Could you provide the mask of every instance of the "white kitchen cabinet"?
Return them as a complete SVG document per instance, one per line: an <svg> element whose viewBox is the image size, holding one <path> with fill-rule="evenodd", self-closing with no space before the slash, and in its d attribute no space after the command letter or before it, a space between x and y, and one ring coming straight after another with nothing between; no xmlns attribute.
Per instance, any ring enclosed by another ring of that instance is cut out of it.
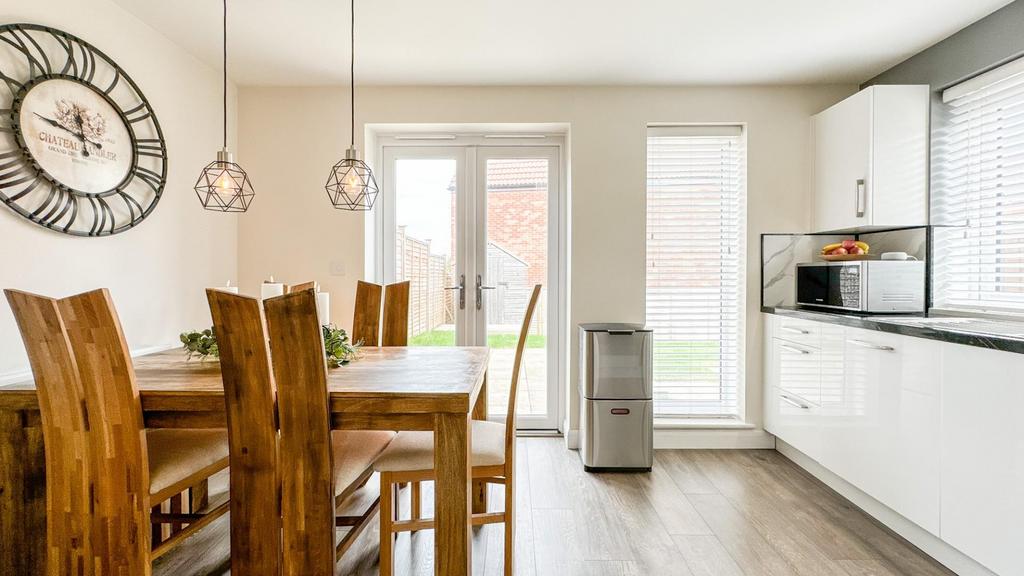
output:
<svg viewBox="0 0 1024 576"><path fill-rule="evenodd" d="M778 338L769 338L769 346L765 415L766 429L812 458L820 457L821 450L821 438L819 432L820 410L816 403L819 391L819 363L817 351L812 348L795 344Z"/></svg>
<svg viewBox="0 0 1024 576"><path fill-rule="evenodd" d="M944 372L941 387L942 400L941 469L941 538L999 575L1024 575L1024 556L1021 549L1024 537L1021 521L1024 516L1024 418L1020 415L1024 405L1024 355L953 344L943 344Z"/></svg>
<svg viewBox="0 0 1024 576"><path fill-rule="evenodd" d="M929 87L924 85L877 85L864 89L813 117L813 231L861 230L928 224Z"/></svg>
<svg viewBox="0 0 1024 576"><path fill-rule="evenodd" d="M843 374L841 378L833 371L821 404L822 450L819 462L858 488L933 534L939 534L940 512L939 444L940 430L939 384L941 377L940 344L932 341L882 332L845 328L842 337L834 337L822 346L822 354L834 360L842 355Z"/></svg>
<svg viewBox="0 0 1024 576"><path fill-rule="evenodd" d="M776 320L774 327L774 336L783 340L786 340L801 346L807 346L817 348L819 344L821 329L824 324L819 322L814 322L796 318L787 318L781 317Z"/></svg>

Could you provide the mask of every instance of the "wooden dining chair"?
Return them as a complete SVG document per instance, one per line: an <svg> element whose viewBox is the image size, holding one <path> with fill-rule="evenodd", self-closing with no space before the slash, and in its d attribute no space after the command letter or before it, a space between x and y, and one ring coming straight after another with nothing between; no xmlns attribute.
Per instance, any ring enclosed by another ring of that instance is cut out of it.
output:
<svg viewBox="0 0 1024 576"><path fill-rule="evenodd" d="M377 284L366 282L359 280L357 284L351 339L352 343L359 343L369 347L378 346L380 342L380 329L381 307L383 295L383 287Z"/></svg>
<svg viewBox="0 0 1024 576"><path fill-rule="evenodd" d="M408 324L409 311L410 281L403 281L384 286L383 322L381 344L383 346L407 346L409 329Z"/></svg>
<svg viewBox="0 0 1024 576"><path fill-rule="evenodd" d="M5 290L28 355L39 399L41 424L45 451L47 541L46 550L48 575L91 574L92 551L88 517L90 499L89 464L83 390L68 336L55 299L12 290Z"/></svg>
<svg viewBox="0 0 1024 576"><path fill-rule="evenodd" d="M290 285L286 291L289 293L293 292L297 292L309 289L315 289L316 285L315 281L306 282L294 285Z"/></svg>
<svg viewBox="0 0 1024 576"><path fill-rule="evenodd" d="M49 524L62 521L62 515L48 516L48 534L58 538L72 537L71 541L49 542L49 548L66 546L74 561L79 552L86 561L82 574L151 574L153 561L227 511L227 502L209 510L180 511L183 492L204 489L208 477L228 467L226 433L222 430L145 430L132 362L119 321L108 292L103 288L59 300L6 290L30 356L55 363L37 372L42 397L50 399L41 403L42 420L64 419L64 428L81 426L85 433L66 435L45 448L47 465L62 468L47 479L56 486L48 495L48 502L59 497L58 491L69 495L67 514L81 519L62 527ZM81 476L87 478L88 506L84 511L75 502ZM154 538L153 524L181 525L166 540ZM168 514L153 513L153 508L166 501L176 502ZM83 462L79 469L69 470L77 457ZM54 402L56 389L65 396L60 403ZM50 439L55 439L56 428L51 428Z"/></svg>
<svg viewBox="0 0 1024 576"><path fill-rule="evenodd" d="M377 512L379 501L374 501L362 516L340 516L335 512L372 474L372 461L396 435L389 431L332 431L327 388L327 366L321 330L317 318L315 293L310 289L265 300L266 329L257 299L211 290L207 292L219 342L232 442L232 494L237 505L232 508L232 547L238 543L259 551L261 559L239 568L239 573L251 575L280 573L289 576L333 576L337 557L344 553ZM236 459L251 458L256 451L260 465L236 466ZM242 489L258 486L260 491L234 492L236 475ZM336 527L351 528L336 546ZM259 403L254 412L247 409L253 398ZM246 508L236 520L235 508Z"/></svg>
<svg viewBox="0 0 1024 576"><path fill-rule="evenodd" d="M435 480L433 432L416 431L412 432L400 432L374 463L374 469L380 473L381 516L380 521L380 576L391 576L393 572L393 539L397 533L433 528L433 520L421 518L419 482ZM472 420L471 447L472 478L492 484L504 484L504 511L473 513L472 525L504 523L504 575L509 576L513 574L515 491L514 471L516 398L523 357L529 329L541 291L541 285L536 285L533 289L524 317L516 347L505 423ZM397 512L395 484L411 482L412 507L410 520L399 520Z"/></svg>

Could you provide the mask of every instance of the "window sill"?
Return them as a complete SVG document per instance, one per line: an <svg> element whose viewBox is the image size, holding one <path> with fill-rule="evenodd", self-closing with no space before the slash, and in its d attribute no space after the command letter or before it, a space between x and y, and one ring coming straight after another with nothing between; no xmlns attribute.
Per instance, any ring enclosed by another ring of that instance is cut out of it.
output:
<svg viewBox="0 0 1024 576"><path fill-rule="evenodd" d="M755 425L738 419L722 418L655 418L654 423L654 428L656 429L756 429Z"/></svg>

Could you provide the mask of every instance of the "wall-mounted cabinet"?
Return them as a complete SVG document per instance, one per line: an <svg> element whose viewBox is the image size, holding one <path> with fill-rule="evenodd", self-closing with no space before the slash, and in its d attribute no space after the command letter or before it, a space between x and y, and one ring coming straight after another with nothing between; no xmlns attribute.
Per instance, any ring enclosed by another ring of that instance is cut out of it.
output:
<svg viewBox="0 0 1024 576"><path fill-rule="evenodd" d="M864 230L926 225L928 217L929 87L924 85L880 85L867 88L812 117L813 135L813 230L817 232Z"/></svg>

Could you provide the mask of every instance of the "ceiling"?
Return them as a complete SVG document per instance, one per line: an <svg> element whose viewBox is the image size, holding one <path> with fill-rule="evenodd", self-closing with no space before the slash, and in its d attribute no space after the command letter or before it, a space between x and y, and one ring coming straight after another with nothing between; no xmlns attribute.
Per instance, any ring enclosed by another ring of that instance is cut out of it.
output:
<svg viewBox="0 0 1024 576"><path fill-rule="evenodd" d="M860 83L1010 2L1005 0L644 0L611 2L607 0L362 0L357 2L357 82L364 84L494 85L647 84L751 84ZM230 76L240 85L328 85L348 83L348 2L341 0L237 0L229 3ZM220 67L221 3L214 0L113 0L208 64Z"/></svg>

